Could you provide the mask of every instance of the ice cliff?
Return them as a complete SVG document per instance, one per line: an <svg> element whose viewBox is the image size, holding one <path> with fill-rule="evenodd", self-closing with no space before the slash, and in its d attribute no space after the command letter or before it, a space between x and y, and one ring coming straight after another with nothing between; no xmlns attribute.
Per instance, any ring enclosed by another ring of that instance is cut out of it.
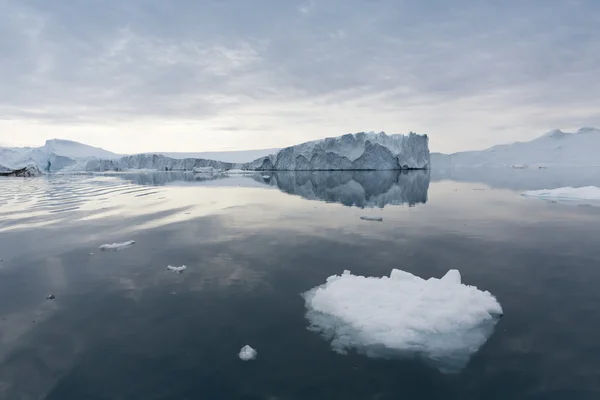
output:
<svg viewBox="0 0 600 400"><path fill-rule="evenodd" d="M362 132L308 142L285 148L272 155L260 158L250 163L240 165L242 169L251 170L275 170L282 171L305 170L388 170L411 169L429 169L429 159L428 136L411 133L407 135L398 134L388 135L383 132L377 133L372 132L368 133Z"/></svg>

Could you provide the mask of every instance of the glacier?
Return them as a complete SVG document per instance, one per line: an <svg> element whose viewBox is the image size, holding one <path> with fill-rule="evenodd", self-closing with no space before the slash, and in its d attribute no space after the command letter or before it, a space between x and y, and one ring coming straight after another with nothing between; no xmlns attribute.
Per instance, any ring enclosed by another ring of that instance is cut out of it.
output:
<svg viewBox="0 0 600 400"><path fill-rule="evenodd" d="M369 357L381 358L419 356L434 364L442 373L456 373L467 365L470 358L490 337L503 310L496 298L490 293L462 283L459 270L450 270L441 278L423 279L408 272L393 268L389 277L367 277L354 275L349 271L328 277L324 284L303 293L310 330L320 333L338 353L345 354L352 349Z"/></svg>
<svg viewBox="0 0 600 400"><path fill-rule="evenodd" d="M383 132L378 133L370 132L360 132L352 134L312 141L285 148L272 155L260 158L250 163L242 164L240 169L251 170L275 170L279 171L310 170L389 170L412 169L429 169L430 158L427 135L418 135L412 132L407 135L397 134L388 135Z"/></svg>

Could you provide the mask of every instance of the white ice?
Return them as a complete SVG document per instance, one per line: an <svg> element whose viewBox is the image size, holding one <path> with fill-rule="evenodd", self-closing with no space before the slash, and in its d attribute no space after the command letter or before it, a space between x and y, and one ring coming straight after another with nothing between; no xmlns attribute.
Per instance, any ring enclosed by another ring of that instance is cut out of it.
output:
<svg viewBox="0 0 600 400"><path fill-rule="evenodd" d="M99 249L103 251L117 251L125 249L131 247L134 243L135 245L135 241L131 240L131 241L124 242L122 243L118 243L106 244L99 246Z"/></svg>
<svg viewBox="0 0 600 400"><path fill-rule="evenodd" d="M576 188L572 187L563 187L554 189L534 190L523 192L522 195L526 197L536 197L548 199L569 200L591 200L600 201L600 188L595 186L587 186L585 187L580 187Z"/></svg>
<svg viewBox="0 0 600 400"><path fill-rule="evenodd" d="M186 265L176 266L167 265L167 270L180 273L184 271L187 267Z"/></svg>
<svg viewBox="0 0 600 400"><path fill-rule="evenodd" d="M369 221L382 222L383 220L383 218L382 217L364 216L362 216L358 217L362 220Z"/></svg>
<svg viewBox="0 0 600 400"><path fill-rule="evenodd" d="M255 359L257 355L257 351L250 346L246 345L240 350L239 354L239 358L244 361L247 361Z"/></svg>
<svg viewBox="0 0 600 400"><path fill-rule="evenodd" d="M335 351L344 354L351 349L371 357L389 357L419 355L432 362L442 372L458 372L467 364L470 358L489 338L499 317L502 313L502 308L494 296L473 286L462 284L459 270L450 270L442 279L430 278L426 280L404 271L393 269L389 277L366 277L353 275L347 270L341 275L330 276L325 283L303 294L311 330L319 332L328 340Z"/></svg>

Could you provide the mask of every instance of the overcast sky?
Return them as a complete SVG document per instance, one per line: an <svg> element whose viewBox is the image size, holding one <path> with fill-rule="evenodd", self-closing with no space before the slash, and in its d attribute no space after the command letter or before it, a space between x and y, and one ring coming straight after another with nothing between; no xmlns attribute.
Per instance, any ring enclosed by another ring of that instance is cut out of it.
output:
<svg viewBox="0 0 600 400"><path fill-rule="evenodd" d="M308 140L360 131L415 132L429 134L431 150L447 152L488 147L495 144L530 139L556 127L568 130L600 123L600 1L596 0L298 0L0 0L0 145L41 145L46 139L56 137L80 141L118 152L234 150L280 147Z"/></svg>

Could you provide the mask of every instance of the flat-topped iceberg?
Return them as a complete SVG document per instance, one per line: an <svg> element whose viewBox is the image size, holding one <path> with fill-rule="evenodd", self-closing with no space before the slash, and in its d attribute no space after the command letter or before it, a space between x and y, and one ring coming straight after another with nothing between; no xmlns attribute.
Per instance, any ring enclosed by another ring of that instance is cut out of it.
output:
<svg viewBox="0 0 600 400"><path fill-rule="evenodd" d="M496 322L503 311L495 297L490 293L462 283L459 271L451 269L442 279L430 278L426 280L404 271L393 269L389 277L372 277L356 276L347 271L340 275L330 276L325 283L303 294L305 300L310 329L319 332L328 340L335 351L343 354L352 349L371 357L390 357L420 355L433 362L441 372L457 372L467 364L470 358L487 340L492 333Z"/></svg>
<svg viewBox="0 0 600 400"><path fill-rule="evenodd" d="M306 170L388 170L411 169L428 169L430 160L427 136L411 133L407 135L397 134L388 135L383 132L377 133L372 132L368 133L362 132L354 134L348 134L341 136L306 142L301 144L285 148L272 155L260 158L250 163L241 165L243 169L252 170L276 170L283 171Z"/></svg>

